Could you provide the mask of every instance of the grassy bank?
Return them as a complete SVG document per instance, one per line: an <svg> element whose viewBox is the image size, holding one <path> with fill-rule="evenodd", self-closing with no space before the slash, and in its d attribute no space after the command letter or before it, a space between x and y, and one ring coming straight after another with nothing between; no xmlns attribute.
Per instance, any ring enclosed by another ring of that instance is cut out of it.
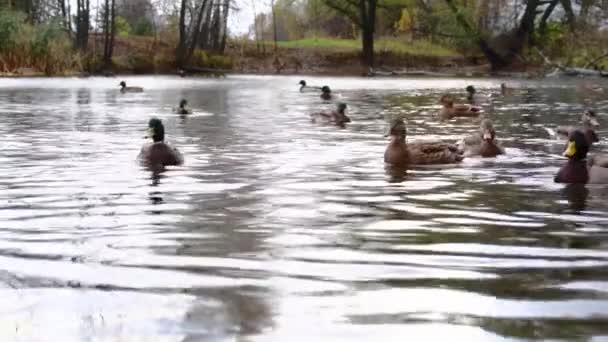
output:
<svg viewBox="0 0 608 342"><path fill-rule="evenodd" d="M408 54L418 56L443 57L458 57L462 55L454 50L424 40L406 41L405 39L391 38L381 38L375 41L375 49L377 53L388 52L398 54ZM348 39L328 38L318 37L292 41L282 41L278 42L278 46L282 48L297 49L315 49L329 51L361 51L361 40ZM265 43L271 45L274 43Z"/></svg>

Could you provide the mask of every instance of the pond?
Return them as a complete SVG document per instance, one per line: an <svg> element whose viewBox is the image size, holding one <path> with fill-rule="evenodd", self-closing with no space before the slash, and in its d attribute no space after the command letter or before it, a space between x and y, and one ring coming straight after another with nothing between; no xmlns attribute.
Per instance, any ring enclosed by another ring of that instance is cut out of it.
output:
<svg viewBox="0 0 608 342"><path fill-rule="evenodd" d="M499 96L500 79L429 79L307 78L308 84L329 84L340 100L347 103L352 122L343 129L310 123L308 114L333 107L313 93L299 93L299 77L231 76L225 79L154 77L126 77L127 84L146 88L144 93L120 94L117 78L0 80L0 257L0 339L29 341L41 336L50 341L110 340L115 341L377 341L430 340L504 341L538 339L569 340L576 338L608 338L608 188L597 185L574 189L553 183L553 177L564 160L560 155L565 144L551 137L546 130L561 124L577 124L580 112L589 107L600 113L600 142L593 151L608 151L607 98L579 91L581 81L558 79L540 81L506 80L516 90L512 96ZM454 141L477 129L473 120L437 121L438 99L444 92L462 96L467 84L475 84L508 154L494 159L466 159L459 165L413 168L402 174L387 171L383 164L386 118L398 114L407 117L409 139ZM185 164L155 175L135 163L151 116L164 120L168 140L184 154ZM183 96L196 113L185 118L171 113Z"/></svg>

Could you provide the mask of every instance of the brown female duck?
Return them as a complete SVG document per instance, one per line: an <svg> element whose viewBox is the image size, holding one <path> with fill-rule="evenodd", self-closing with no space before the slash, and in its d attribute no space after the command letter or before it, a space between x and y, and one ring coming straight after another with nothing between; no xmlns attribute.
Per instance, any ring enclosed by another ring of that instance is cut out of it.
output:
<svg viewBox="0 0 608 342"><path fill-rule="evenodd" d="M439 113L440 119L443 120L447 120L451 119L455 117L476 117L483 113L481 107L474 106L467 104L455 104L453 99L449 95L445 95L441 97L440 102L443 106Z"/></svg>
<svg viewBox="0 0 608 342"><path fill-rule="evenodd" d="M595 184L608 184L608 156L600 156L592 157L587 160L587 155L589 150L589 146L585 134L581 131L576 130L570 133L568 143L565 151L563 154L569 160L563 165L553 180L557 183L565 183L584 184L588 183Z"/></svg>
<svg viewBox="0 0 608 342"><path fill-rule="evenodd" d="M346 115L346 111L347 105L343 103L338 103L336 110L329 112L324 112L314 113L310 115L313 123L322 122L331 123L343 127L347 123L351 122L351 119Z"/></svg>
<svg viewBox="0 0 608 342"><path fill-rule="evenodd" d="M466 157L479 156L486 158L491 157L495 157L498 155L505 154L505 150L501 145L496 138L496 133L492 121L489 119L483 119L480 125L479 132L465 138L458 143L459 149L463 152Z"/></svg>
<svg viewBox="0 0 608 342"><path fill-rule="evenodd" d="M392 122L389 133L391 140L385 151L384 158L385 163L395 166L421 165L436 164L448 164L462 161L463 155L458 149L456 145L443 143L419 143L407 144L406 139L406 126L403 119L397 119Z"/></svg>
<svg viewBox="0 0 608 342"><path fill-rule="evenodd" d="M138 160L145 166L153 168L175 165L179 165L183 164L183 157L179 151L164 141L164 126L160 119L153 118L149 121L148 128L148 134L154 142L145 144L142 148L138 157Z"/></svg>

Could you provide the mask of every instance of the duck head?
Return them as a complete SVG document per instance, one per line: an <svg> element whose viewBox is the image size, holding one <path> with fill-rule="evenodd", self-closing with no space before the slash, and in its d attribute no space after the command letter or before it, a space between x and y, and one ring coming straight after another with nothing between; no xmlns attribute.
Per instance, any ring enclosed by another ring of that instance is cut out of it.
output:
<svg viewBox="0 0 608 342"><path fill-rule="evenodd" d="M347 105L344 103L339 103L337 106L337 113L339 113L342 118L342 121L346 123L347 122L351 122L351 120L346 114Z"/></svg>
<svg viewBox="0 0 608 342"><path fill-rule="evenodd" d="M184 109L187 105L188 103L186 99L182 99L179 103L179 107L180 109Z"/></svg>
<svg viewBox="0 0 608 342"><path fill-rule="evenodd" d="M485 119L481 122L480 127L480 133L484 142L492 143L494 141L496 134L492 121L488 119Z"/></svg>
<svg viewBox="0 0 608 342"><path fill-rule="evenodd" d="M321 98L325 100L330 100L332 97L331 93L331 89L327 86L323 86L321 89L321 90L322 91Z"/></svg>
<svg viewBox="0 0 608 342"><path fill-rule="evenodd" d="M156 118L153 118L149 120L148 127L148 137L152 138L154 142L160 142L164 141L164 126L161 120Z"/></svg>
<svg viewBox="0 0 608 342"><path fill-rule="evenodd" d="M126 82L125 81L121 81L119 84L121 88L125 88L126 86Z"/></svg>
<svg viewBox="0 0 608 342"><path fill-rule="evenodd" d="M301 80L299 83L299 85L303 86L301 87L306 87L307 84L305 80Z"/></svg>
<svg viewBox="0 0 608 342"><path fill-rule="evenodd" d="M581 120L584 126L595 128L599 127L600 125L597 119L596 113L592 110L586 110L582 115Z"/></svg>
<svg viewBox="0 0 608 342"><path fill-rule="evenodd" d="M448 95L443 95L440 99L439 103L443 105L444 107L448 108L452 108L454 104L454 100Z"/></svg>
<svg viewBox="0 0 608 342"><path fill-rule="evenodd" d="M578 130L576 130L569 135L569 140L567 144L566 150L564 151L563 155L571 160L576 161L580 161L586 159L589 149L589 145L586 138L584 133Z"/></svg>
<svg viewBox="0 0 608 342"><path fill-rule="evenodd" d="M388 132L385 134L385 138L387 136L400 140L405 140L407 131L406 125L403 119L395 119L391 121Z"/></svg>
<svg viewBox="0 0 608 342"><path fill-rule="evenodd" d="M465 89L467 93L468 93L470 97L474 95L476 92L476 88L475 90L474 86L470 85L465 88Z"/></svg>

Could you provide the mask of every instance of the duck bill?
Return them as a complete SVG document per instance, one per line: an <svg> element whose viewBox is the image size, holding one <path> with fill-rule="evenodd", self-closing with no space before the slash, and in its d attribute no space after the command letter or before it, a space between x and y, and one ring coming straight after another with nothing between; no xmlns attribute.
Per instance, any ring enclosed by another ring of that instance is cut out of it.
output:
<svg viewBox="0 0 608 342"><path fill-rule="evenodd" d="M563 154L563 156L570 158L577 154L576 143L573 141L569 141L566 149Z"/></svg>

